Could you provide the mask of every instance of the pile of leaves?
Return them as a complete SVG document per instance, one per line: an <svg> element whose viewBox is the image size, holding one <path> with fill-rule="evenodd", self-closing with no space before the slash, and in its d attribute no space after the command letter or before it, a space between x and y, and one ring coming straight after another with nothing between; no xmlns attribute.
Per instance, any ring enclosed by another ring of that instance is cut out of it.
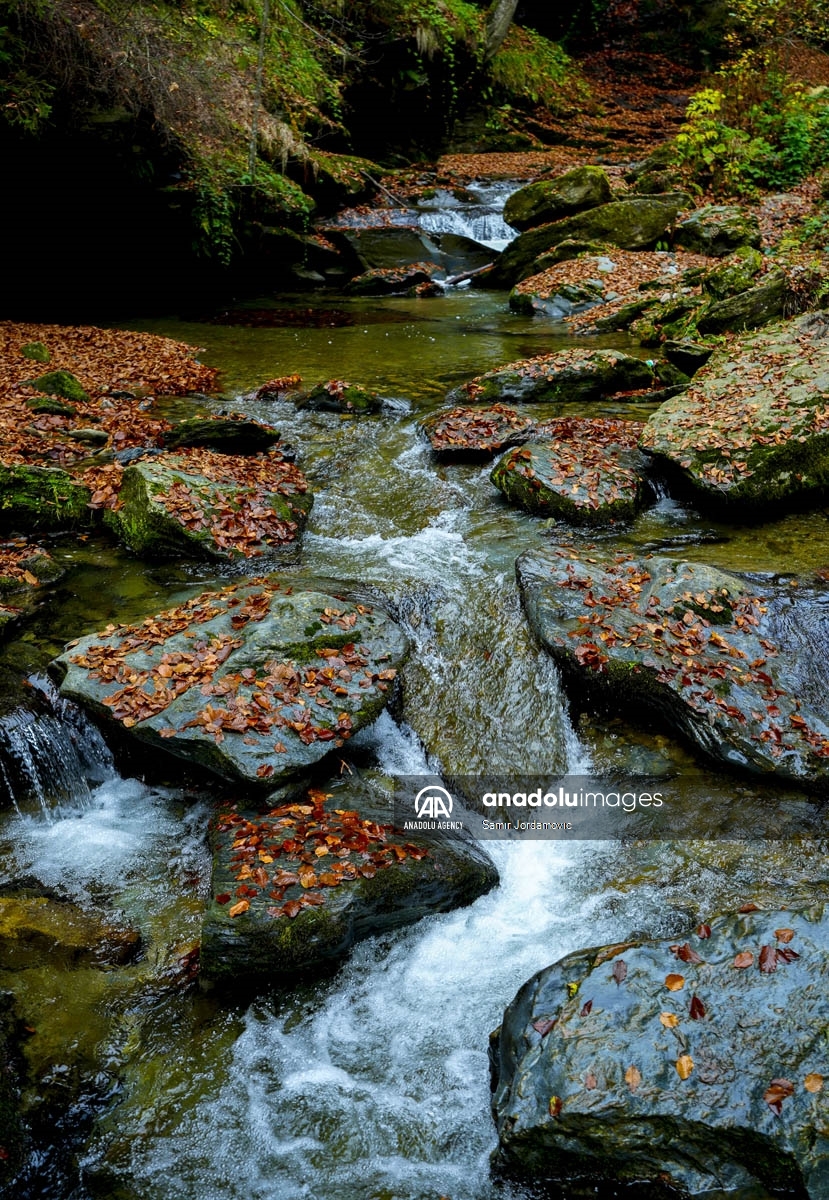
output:
<svg viewBox="0 0 829 1200"><path fill-rule="evenodd" d="M509 452L496 468L497 484L510 495L513 490L502 481L506 473L516 474L526 481L526 486L518 489L519 496L529 491L529 501L533 509L544 509L546 493L553 492L578 510L593 511L612 508L620 503L635 505L641 486L641 474L620 461L621 456L635 454L644 422L604 418L567 418L545 421L534 430L532 442Z"/></svg>
<svg viewBox="0 0 829 1200"><path fill-rule="evenodd" d="M287 660L268 659L255 667L221 673L220 669L244 642L230 631L201 637L188 631L228 613L232 632L268 618L274 598L291 594L291 587L282 591L278 582L253 579L239 596L239 584L203 594L136 625L108 625L102 638L69 659L104 685L120 684L101 701L127 729L164 711L180 696L196 686L208 702L179 729L167 726L159 734L167 739L189 728L200 728L220 744L228 733L243 735L247 744L257 744L258 736L295 735L305 745L320 741L340 745L351 735L352 721L348 713L341 711L343 699L362 703L366 688L385 692L396 676L396 669L373 670L367 649L349 642L314 648L315 662L306 665ZM352 611L327 606L316 616L321 626L330 626L338 643L372 608L359 604ZM183 632L194 639L188 651L163 649L168 640ZM145 667L136 666L135 655L155 658L156 648L163 648L158 660ZM264 780L275 772L272 764L263 764L256 773ZM287 753L283 741L273 744L274 754Z"/></svg>
<svg viewBox="0 0 829 1200"><path fill-rule="evenodd" d="M16 585L35 587L39 586L40 581L30 568L34 557L46 559L51 558L43 547L23 537L0 543L0 592L9 590Z"/></svg>
<svg viewBox="0 0 829 1200"><path fill-rule="evenodd" d="M613 302L629 303L640 289L657 294L667 291L674 292L682 281L684 272L698 268L708 268L713 264L706 256L679 251L629 251L613 248L605 255L583 254L577 258L564 261L518 283L515 289L517 294L536 295L546 300L561 292L563 287L597 283L602 289L601 299L613 292Z"/></svg>
<svg viewBox="0 0 829 1200"><path fill-rule="evenodd" d="M437 163L437 179L442 185L453 185L467 183L475 179L532 181L546 174L561 174L583 163L584 155L575 148L561 147L554 150L443 155Z"/></svg>
<svg viewBox="0 0 829 1200"><path fill-rule="evenodd" d="M497 404L485 408L456 407L425 422L423 427L433 450L440 455L473 455L488 458L525 436L534 428L533 422L505 405Z"/></svg>
<svg viewBox="0 0 829 1200"><path fill-rule="evenodd" d="M427 849L411 843L392 841L393 827L361 818L357 811L325 808L331 795L311 788L306 802L280 805L254 821L231 808L219 814L215 827L216 835L229 843L231 869L238 885L234 896L226 891L215 896L216 903L229 906L228 915L235 918L249 911L251 901L261 897L273 902L264 909L270 918L295 918L304 908L324 906L327 891L357 879L372 879L379 872L410 859L419 860L427 856Z"/></svg>
<svg viewBox="0 0 829 1200"><path fill-rule="evenodd" d="M781 689L772 674L780 650L757 630L771 603L766 596L745 594L732 596L726 587L691 591L681 587L689 564L677 563L671 586L658 595L648 588L653 578L646 566L623 554L602 565L595 580L589 568L599 560L588 557L581 562L575 552L559 547L554 554L567 563L553 573L556 587L579 593L584 611L566 635L576 643L568 649L582 668L599 674L606 673L613 661L631 661L652 672L657 681L678 692L687 706L716 720L717 713L736 723L775 760L787 752L809 753L819 758L829 758L829 739L825 730L813 729L801 713L801 699ZM732 689L751 696L754 704L748 711L730 702ZM567 638L557 634L555 644L567 647Z"/></svg>

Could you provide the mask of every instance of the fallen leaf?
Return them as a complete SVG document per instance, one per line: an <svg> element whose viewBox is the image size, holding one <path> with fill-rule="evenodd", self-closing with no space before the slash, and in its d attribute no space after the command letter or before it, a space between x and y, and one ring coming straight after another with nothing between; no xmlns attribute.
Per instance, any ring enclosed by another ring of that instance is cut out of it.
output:
<svg viewBox="0 0 829 1200"><path fill-rule="evenodd" d="M616 960L612 972L612 977L616 982L618 987L626 978L627 974L627 965L622 958Z"/></svg>
<svg viewBox="0 0 829 1200"><path fill-rule="evenodd" d="M771 973L777 970L777 953L776 948L768 944L766 944L761 947L759 959L759 968L762 973Z"/></svg>
<svg viewBox="0 0 829 1200"><path fill-rule="evenodd" d="M667 1012L661 1012L659 1018L662 1025L666 1028L671 1029L676 1027L680 1022L680 1018L675 1014Z"/></svg>
<svg viewBox="0 0 829 1200"><path fill-rule="evenodd" d="M585 1002L580 1011L579 1016L582 1017L586 1017L592 1011L593 1003L592 999L590 999Z"/></svg>
<svg viewBox="0 0 829 1200"><path fill-rule="evenodd" d="M635 1093L641 1081L642 1077L640 1072L636 1066L632 1065L627 1068L624 1077L631 1093Z"/></svg>
<svg viewBox="0 0 829 1200"><path fill-rule="evenodd" d="M818 1073L809 1073L804 1080L804 1086L805 1090L813 1094L820 1092L823 1087L824 1077Z"/></svg>
<svg viewBox="0 0 829 1200"><path fill-rule="evenodd" d="M791 942L794 936L794 930L789 928L782 928L774 931L774 934L777 940L785 944L787 944Z"/></svg>
<svg viewBox="0 0 829 1200"><path fill-rule="evenodd" d="M689 1013L691 1019L698 1020L704 1018L706 1014L706 1010L704 1005L697 995L693 994L691 998Z"/></svg>
<svg viewBox="0 0 829 1200"><path fill-rule="evenodd" d="M781 1114L783 1101L794 1094L794 1085L788 1079L782 1078L772 1080L764 1095L763 1099L768 1105L777 1115Z"/></svg>
<svg viewBox="0 0 829 1200"><path fill-rule="evenodd" d="M684 976L677 974L669 974L665 980L665 987L671 991L678 991L683 989L685 982Z"/></svg>
<svg viewBox="0 0 829 1200"><path fill-rule="evenodd" d="M248 911L250 904L248 900L240 900L228 910L228 915L233 918L234 918Z"/></svg>
<svg viewBox="0 0 829 1200"><path fill-rule="evenodd" d="M562 1101L560 1097L554 1095L549 1098L548 1110L551 1117L558 1117L562 1109Z"/></svg>
<svg viewBox="0 0 829 1200"><path fill-rule="evenodd" d="M754 954L750 951L742 951L737 954L734 959L733 964L734 967L740 969L745 969L751 967L754 961Z"/></svg>
<svg viewBox="0 0 829 1200"><path fill-rule="evenodd" d="M681 1080L687 1080L693 1071L694 1067L694 1063L692 1058L689 1054L684 1054L679 1057L675 1064L676 1070Z"/></svg>
<svg viewBox="0 0 829 1200"><path fill-rule="evenodd" d="M711 926L702 922L697 927L696 931L697 935L700 939L706 939L711 937Z"/></svg>
<svg viewBox="0 0 829 1200"><path fill-rule="evenodd" d="M556 1024L556 1018L540 1018L531 1023L534 1030L539 1033L542 1038L545 1037Z"/></svg>
<svg viewBox="0 0 829 1200"><path fill-rule="evenodd" d="M596 1088L597 1084L597 1077L591 1072L585 1076L584 1085L587 1090L592 1090Z"/></svg>

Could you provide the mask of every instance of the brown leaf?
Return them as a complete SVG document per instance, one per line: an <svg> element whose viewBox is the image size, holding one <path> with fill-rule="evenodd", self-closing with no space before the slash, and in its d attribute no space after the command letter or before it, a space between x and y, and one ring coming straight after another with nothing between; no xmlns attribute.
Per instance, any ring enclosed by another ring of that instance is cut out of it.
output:
<svg viewBox="0 0 829 1200"><path fill-rule="evenodd" d="M585 1002L580 1011L579 1016L582 1017L586 1017L592 1011L593 1003L592 999L590 999Z"/></svg>
<svg viewBox="0 0 829 1200"><path fill-rule="evenodd" d="M627 965L623 959L619 958L614 964L612 972L612 977L616 982L618 987L626 978L627 974Z"/></svg>
<svg viewBox="0 0 829 1200"><path fill-rule="evenodd" d="M679 991L684 987L685 981L684 976L677 974L669 974L665 980L665 987L671 991Z"/></svg>
<svg viewBox="0 0 829 1200"><path fill-rule="evenodd" d="M591 1072L585 1076L584 1085L586 1090L594 1090L597 1085L597 1077Z"/></svg>
<svg viewBox="0 0 829 1200"><path fill-rule="evenodd" d="M737 954L734 959L733 964L734 968L743 969L749 968L753 965L754 959L754 954L750 951L742 951Z"/></svg>
<svg viewBox="0 0 829 1200"><path fill-rule="evenodd" d="M562 1109L562 1101L560 1097L556 1096L551 1096L549 1100L548 1109L551 1117L556 1118L559 1116Z"/></svg>
<svg viewBox="0 0 829 1200"><path fill-rule="evenodd" d="M778 1078L772 1080L764 1095L763 1099L776 1114L780 1116L783 1101L793 1095L794 1091L794 1086L790 1080L783 1078Z"/></svg>
<svg viewBox="0 0 829 1200"><path fill-rule="evenodd" d="M680 1023L680 1018L675 1014L667 1012L661 1012L659 1018L662 1025L666 1028L671 1029L676 1027Z"/></svg>
<svg viewBox="0 0 829 1200"><path fill-rule="evenodd" d="M785 944L787 944L791 942L794 936L794 930L789 928L782 928L774 931L774 934L777 940Z"/></svg>
<svg viewBox="0 0 829 1200"><path fill-rule="evenodd" d="M537 1031L543 1039L556 1024L557 1019L553 1018L539 1018L532 1023L533 1029Z"/></svg>
<svg viewBox="0 0 829 1200"><path fill-rule="evenodd" d="M681 1080L687 1080L691 1074L694 1068L694 1063L692 1057L687 1054L682 1054L675 1063L675 1067Z"/></svg>
<svg viewBox="0 0 829 1200"><path fill-rule="evenodd" d="M635 1065L631 1065L627 1069L624 1077L631 1093L635 1093L642 1079L641 1073Z"/></svg>
<svg viewBox="0 0 829 1200"><path fill-rule="evenodd" d="M677 958L686 963L697 964L703 961L700 955L690 947L689 942L679 945L672 945L670 948Z"/></svg>
<svg viewBox="0 0 829 1200"><path fill-rule="evenodd" d="M759 906L753 902L748 902L741 906L738 910L739 913L749 913L759 911Z"/></svg>
<svg viewBox="0 0 829 1200"><path fill-rule="evenodd" d="M704 1018L706 1014L706 1010L704 1005L697 995L693 994L691 998L689 1013L691 1019L698 1020Z"/></svg>
<svg viewBox="0 0 829 1200"><path fill-rule="evenodd" d="M809 1073L804 1080L804 1087L806 1091L815 1094L821 1091L823 1087L824 1077L818 1073Z"/></svg>
<svg viewBox="0 0 829 1200"><path fill-rule="evenodd" d="M766 944L761 947L759 959L759 968L762 973L771 973L777 970L777 953L776 948L768 944Z"/></svg>
<svg viewBox="0 0 829 1200"><path fill-rule="evenodd" d="M711 926L708 924L702 923L697 926L696 932L699 939L706 939L711 937Z"/></svg>
<svg viewBox="0 0 829 1200"><path fill-rule="evenodd" d="M250 904L247 899L239 901L228 910L228 915L234 918L248 911Z"/></svg>

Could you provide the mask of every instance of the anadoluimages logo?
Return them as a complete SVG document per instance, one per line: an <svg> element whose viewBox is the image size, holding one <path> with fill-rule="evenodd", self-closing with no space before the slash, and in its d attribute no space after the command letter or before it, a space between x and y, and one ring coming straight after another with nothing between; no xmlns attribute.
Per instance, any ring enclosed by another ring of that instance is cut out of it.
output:
<svg viewBox="0 0 829 1200"><path fill-rule="evenodd" d="M431 785L420 790L414 798L414 806L417 819L435 819L451 817L453 806L453 798L447 790L438 785Z"/></svg>

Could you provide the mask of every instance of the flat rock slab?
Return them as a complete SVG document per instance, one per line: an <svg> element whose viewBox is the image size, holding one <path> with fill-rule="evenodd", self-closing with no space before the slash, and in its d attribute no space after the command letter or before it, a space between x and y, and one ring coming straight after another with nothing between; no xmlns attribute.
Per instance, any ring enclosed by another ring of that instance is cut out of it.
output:
<svg viewBox="0 0 829 1200"><path fill-rule="evenodd" d="M507 400L526 402L561 401L588 401L612 394L652 387L654 382L653 368L646 361L615 350L593 350L572 348L512 363L480 375L451 392L448 399L468 402L491 403Z"/></svg>
<svg viewBox="0 0 829 1200"><path fill-rule="evenodd" d="M313 500L303 473L276 449L251 457L221 454L203 448L142 459L124 470L116 510L106 509L104 520L134 553L151 558L183 556L200 558L237 559L295 551Z"/></svg>
<svg viewBox="0 0 829 1200"><path fill-rule="evenodd" d="M213 873L211 899L204 919L200 968L205 979L234 985L239 979L284 983L342 959L358 940L412 923L422 916L469 904L498 883L497 871L484 850L470 839L428 839L396 831L390 823L390 804L357 784L331 793L313 790L297 802L279 805L265 814L233 808L222 810L212 824Z"/></svg>
<svg viewBox="0 0 829 1200"><path fill-rule="evenodd" d="M824 495L829 484L829 321L824 314L808 314L793 321L736 339L717 351L695 377L687 391L663 404L647 421L640 445L671 473L679 486L703 504L725 505L742 515L784 508Z"/></svg>
<svg viewBox="0 0 829 1200"><path fill-rule="evenodd" d="M604 524L621 519L630 519L644 506L648 492L641 470L642 456L636 448L644 423L600 418L564 418L543 423L525 445L511 450L498 462L491 475L492 481L510 502L532 513L560 518L578 524Z"/></svg>
<svg viewBox="0 0 829 1200"><path fill-rule="evenodd" d="M492 1043L494 1085L493 1112L505 1161L538 1177L560 1179L586 1174L596 1180L659 1185L671 1194L756 1194L757 1184L775 1196L829 1196L829 1088L829 1006L829 918L822 906L806 911L758 911L722 917L678 940L639 941L572 954L528 980L508 1008Z"/></svg>
<svg viewBox="0 0 829 1200"><path fill-rule="evenodd" d="M109 626L104 632L80 639L51 665L61 679L61 692L107 720L119 722L134 738L228 779L261 788L303 772L380 713L408 644L402 632L383 612L314 592L293 593L275 581L261 580L206 593L136 625Z"/></svg>
<svg viewBox="0 0 829 1200"><path fill-rule="evenodd" d="M444 278L436 264L429 262L417 262L394 267L374 268L349 281L345 289L348 294L371 296L392 295L419 291L424 285L431 286L436 276Z"/></svg>
<svg viewBox="0 0 829 1200"><path fill-rule="evenodd" d="M441 458L473 460L487 460L510 445L526 440L536 427L532 421L505 405L495 404L488 407L475 408L460 406L433 415L424 420L421 427L437 456Z"/></svg>
<svg viewBox="0 0 829 1200"><path fill-rule="evenodd" d="M559 549L526 551L517 561L517 574L526 613L534 633L576 687L634 719L638 715L658 720L718 764L814 786L829 779L829 673L825 648L829 630L829 593L825 587L766 587L701 564L656 557L638 561L621 554L614 558L597 553L579 562L574 551Z"/></svg>

